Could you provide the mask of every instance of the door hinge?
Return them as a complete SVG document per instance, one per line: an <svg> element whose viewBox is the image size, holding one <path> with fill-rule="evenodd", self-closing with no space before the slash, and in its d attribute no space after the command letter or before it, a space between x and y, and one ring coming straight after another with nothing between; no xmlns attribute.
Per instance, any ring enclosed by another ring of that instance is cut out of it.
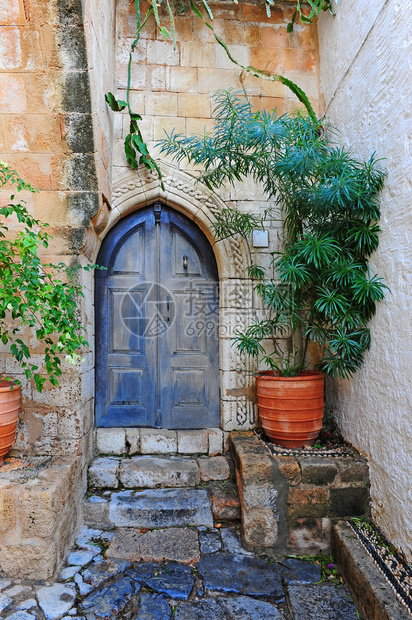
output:
<svg viewBox="0 0 412 620"><path fill-rule="evenodd" d="M161 208L161 203L155 203L153 207L155 218L155 224L160 224Z"/></svg>

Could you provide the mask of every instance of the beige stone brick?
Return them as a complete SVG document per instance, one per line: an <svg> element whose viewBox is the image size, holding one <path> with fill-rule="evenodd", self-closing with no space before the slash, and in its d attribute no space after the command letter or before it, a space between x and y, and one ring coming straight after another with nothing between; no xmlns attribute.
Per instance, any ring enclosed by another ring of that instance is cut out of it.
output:
<svg viewBox="0 0 412 620"><path fill-rule="evenodd" d="M314 24L309 24L301 25L299 24L294 26L293 32L288 34L289 43L288 47L298 49L302 49L315 50L316 46L316 28Z"/></svg>
<svg viewBox="0 0 412 620"><path fill-rule="evenodd" d="M138 113L142 115L145 113L145 94L141 92L131 90L129 96L130 100L130 104L132 111ZM127 114L123 114L123 123L129 124L129 117ZM120 97L125 100L126 98L126 93L124 93L124 97ZM128 133L128 128L127 131Z"/></svg>
<svg viewBox="0 0 412 620"><path fill-rule="evenodd" d="M145 65L133 63L132 62L131 69L130 88L137 90L144 90L146 87L148 73L148 69ZM116 71L116 84L117 88L122 89L127 88L128 76L128 66L125 64L121 64Z"/></svg>
<svg viewBox="0 0 412 620"><path fill-rule="evenodd" d="M178 454L208 454L208 435L206 430L201 429L199 430L183 430L177 431L178 443Z"/></svg>
<svg viewBox="0 0 412 620"><path fill-rule="evenodd" d="M282 55L282 67L284 72L291 71L306 73L314 73L316 70L316 56L314 51L307 50L283 49L281 53Z"/></svg>
<svg viewBox="0 0 412 620"><path fill-rule="evenodd" d="M0 70L14 70L20 67L22 59L21 46L21 38L19 29L15 27L5 26L0 26Z"/></svg>
<svg viewBox="0 0 412 620"><path fill-rule="evenodd" d="M122 38L135 36L137 22L136 17L135 3L128 0L120 0L116 4L116 30L118 35ZM156 38L156 25L153 13L149 18L140 34L140 38ZM143 20L147 11L147 3L140 2L141 12L141 19Z"/></svg>
<svg viewBox="0 0 412 620"><path fill-rule="evenodd" d="M242 10L242 17L243 21L251 23L256 22L269 22L273 24L282 23L283 19L283 13L282 8L278 7L271 7L270 12L271 13L270 18L267 14L266 7L252 4L245 4L241 6Z"/></svg>
<svg viewBox="0 0 412 620"><path fill-rule="evenodd" d="M199 77L198 88L200 93L205 93L209 94L221 88L225 89L234 88L240 89L240 83L237 75L235 71L220 69L215 69L199 68Z"/></svg>
<svg viewBox="0 0 412 620"><path fill-rule="evenodd" d="M190 118L194 118L198 117L203 118L210 116L210 99L204 95L199 95L184 93L178 94L178 116L182 116Z"/></svg>
<svg viewBox="0 0 412 620"><path fill-rule="evenodd" d="M3 25L24 25L25 21L25 14L23 0L2 0L0 4L0 23Z"/></svg>
<svg viewBox="0 0 412 620"><path fill-rule="evenodd" d="M210 456L215 456L221 454L223 451L223 431L218 428L214 429L208 429L209 453Z"/></svg>
<svg viewBox="0 0 412 620"><path fill-rule="evenodd" d="M147 64L174 65L178 65L180 57L178 48L174 49L172 43L168 41L156 41L147 41Z"/></svg>
<svg viewBox="0 0 412 620"><path fill-rule="evenodd" d="M251 97L252 107L252 111L269 110L277 110L278 115L284 114L285 110L285 102L283 98L279 97L270 97L263 96L259 97Z"/></svg>
<svg viewBox="0 0 412 620"><path fill-rule="evenodd" d="M96 449L99 454L107 454L118 455L126 453L126 436L124 428L96 428Z"/></svg>
<svg viewBox="0 0 412 620"><path fill-rule="evenodd" d="M225 24L225 36L226 34L225 43L228 44L237 44L241 43L253 46L258 46L260 43L260 30L259 26L232 21L227 21Z"/></svg>
<svg viewBox="0 0 412 620"><path fill-rule="evenodd" d="M185 134L186 132L186 123L184 118L162 117L154 117L154 140L163 139L165 136L165 130L169 135L173 129L178 133Z"/></svg>
<svg viewBox="0 0 412 620"><path fill-rule="evenodd" d="M205 43L201 44L197 41L192 42L183 42L180 47L181 51L181 66L194 68L197 67L215 67L215 45L211 43Z"/></svg>
<svg viewBox="0 0 412 620"><path fill-rule="evenodd" d="M201 47L206 43L216 43L215 37L212 31L206 25L206 24L197 19L196 22L196 41L201 41ZM215 32L221 39L225 40L225 22L222 18L222 20L214 21L213 26Z"/></svg>
<svg viewBox="0 0 412 620"><path fill-rule="evenodd" d="M146 94L146 114L154 116L177 116L177 95L172 93L149 93Z"/></svg>
<svg viewBox="0 0 412 620"><path fill-rule="evenodd" d="M214 128L215 124L213 119L209 118L186 118L186 130L188 137L195 134L199 134L203 135L205 131L210 131Z"/></svg>
<svg viewBox="0 0 412 620"><path fill-rule="evenodd" d="M280 81L274 80L275 81L267 80L261 80L261 91L262 95L270 97L279 98L283 98L288 90Z"/></svg>
<svg viewBox="0 0 412 620"><path fill-rule="evenodd" d="M42 43L40 34L37 30L31 29L24 29L21 34L22 38L21 47L22 45L22 68L28 71L43 70L45 69L45 65L42 48Z"/></svg>
<svg viewBox="0 0 412 620"><path fill-rule="evenodd" d="M286 28L286 23L276 27L270 26L263 26L260 31L261 43L262 47L286 48L289 47L289 41L288 34Z"/></svg>
<svg viewBox="0 0 412 620"><path fill-rule="evenodd" d="M63 192L42 191L33 195L34 214L36 218L38 218L48 223L53 222L54 225L67 225L70 221L70 215L67 209L67 194Z"/></svg>
<svg viewBox="0 0 412 620"><path fill-rule="evenodd" d="M0 152L5 152L6 150L6 135L4 122L4 118L0 116ZM1 203L1 196L0 198L0 205Z"/></svg>
<svg viewBox="0 0 412 620"><path fill-rule="evenodd" d="M175 28L175 34L176 40L180 42L185 41L191 41L193 38L193 24L192 15L191 14L184 16L174 16ZM157 37L158 40L171 41L171 36L169 39L158 30ZM171 29L166 22L166 26L171 34Z"/></svg>
<svg viewBox="0 0 412 620"><path fill-rule="evenodd" d="M0 113L24 113L26 110L26 95L24 82L22 78L14 75L1 74L0 77Z"/></svg>
<svg viewBox="0 0 412 620"><path fill-rule="evenodd" d="M8 155L8 163L15 169L21 171L24 175L25 180L38 189L51 189L51 177L52 173L51 164L51 155L45 154L36 154L27 153L23 154L18 154Z"/></svg>
<svg viewBox="0 0 412 620"><path fill-rule="evenodd" d="M281 54L279 49L266 47L259 48L254 48L251 52L251 65L256 68L262 70L267 71L271 73L279 73L280 66L281 60Z"/></svg>
<svg viewBox="0 0 412 620"><path fill-rule="evenodd" d="M230 45L229 49L232 56L238 63L244 66L248 66L250 63L250 50L249 46L243 45ZM220 45L216 43L215 48L216 59L215 66L220 69L228 69L235 70L236 66L233 62L228 56L224 48Z"/></svg>
<svg viewBox="0 0 412 620"><path fill-rule="evenodd" d="M198 72L196 68L174 66L172 67L166 67L166 90L177 92L197 92Z"/></svg>
<svg viewBox="0 0 412 620"><path fill-rule="evenodd" d="M27 112L37 114L52 112L53 113L60 112L64 112L63 95L61 85L61 76L58 72L41 74L37 72L24 74L24 83L26 94L26 100ZM19 109L12 109L12 113L19 113Z"/></svg>
<svg viewBox="0 0 412 620"><path fill-rule="evenodd" d="M166 90L166 66L151 66L147 68L147 89L151 91L162 91L162 92Z"/></svg>
<svg viewBox="0 0 412 620"><path fill-rule="evenodd" d="M16 116L11 116L6 119L7 139L9 149L13 151L26 151L44 153L60 152L62 148L62 139L60 127L60 123L58 115L44 114L46 115L36 114L38 115Z"/></svg>
<svg viewBox="0 0 412 620"><path fill-rule="evenodd" d="M174 431L163 429L140 429L141 439L141 454L167 454L176 453L177 449L177 436L176 431Z"/></svg>

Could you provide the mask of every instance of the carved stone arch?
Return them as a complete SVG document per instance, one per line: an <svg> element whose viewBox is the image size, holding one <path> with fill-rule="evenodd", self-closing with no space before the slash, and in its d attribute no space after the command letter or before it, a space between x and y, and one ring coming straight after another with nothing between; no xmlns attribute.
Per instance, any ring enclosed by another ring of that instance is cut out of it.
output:
<svg viewBox="0 0 412 620"><path fill-rule="evenodd" d="M93 262L95 260L102 241L108 232L120 219L135 210L159 201L163 202L181 212L195 222L207 237L214 251L219 273L220 300L219 333L220 383L221 405L221 425L224 430L230 430L234 428L249 428L254 425L255 419L254 385L250 361L238 352L232 345L232 338L236 331L245 329L253 313L253 294L252 283L247 274L247 266L251 263L249 247L246 240L239 238L234 238L217 241L213 236L211 226L217 214L224 208L225 204L216 194L200 183L193 176L165 162L159 162L163 177L164 190L156 173L140 168L136 171L128 171L114 181L113 186L111 208L104 204L93 220L93 226L88 229L88 238L82 252Z"/></svg>

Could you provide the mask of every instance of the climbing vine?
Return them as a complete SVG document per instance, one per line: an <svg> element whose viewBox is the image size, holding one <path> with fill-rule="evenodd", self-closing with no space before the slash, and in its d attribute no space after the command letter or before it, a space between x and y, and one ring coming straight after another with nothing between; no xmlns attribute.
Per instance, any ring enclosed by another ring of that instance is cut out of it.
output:
<svg viewBox="0 0 412 620"><path fill-rule="evenodd" d="M126 101L116 99L111 92L107 93L106 100L112 110L116 112L127 109L130 119L129 132L125 139L124 147L127 160L130 166L135 169L142 164L149 170L155 170L161 181L162 175L156 162L150 154L139 127L139 122L143 117L131 109L130 100L131 66L133 52L140 38L141 33L152 13L161 33L176 46L175 25L174 15L170 0L149 0L149 7L142 20L141 13L140 0L134 0L136 11L136 33L129 52L127 88L126 93ZM316 116L307 96L297 84L281 75L262 70L250 65L244 66L234 58L225 42L218 36L212 24L214 18L212 10L207 0L201 0L201 4L206 13L207 19L202 14L194 0L190 0L190 9L212 32L217 42L225 51L230 60L241 69L241 81L243 75L247 73L268 81L279 81L289 88L305 107L310 118L315 122ZM312 23L322 10L334 13L331 0L306 0L304 7L301 0L296 0L296 8L287 27L287 32L292 32L295 24L299 20L306 24ZM158 8L164 4L169 22L167 26L161 22ZM264 0L268 17L271 17L271 8L274 4L274 0ZM238 0L233 0L234 4L238 4ZM181 2L181 7L185 8Z"/></svg>

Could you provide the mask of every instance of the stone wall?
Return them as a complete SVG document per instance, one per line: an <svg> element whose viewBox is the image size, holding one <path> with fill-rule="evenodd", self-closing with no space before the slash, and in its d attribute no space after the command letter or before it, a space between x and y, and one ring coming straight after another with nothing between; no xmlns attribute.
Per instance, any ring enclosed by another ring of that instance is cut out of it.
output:
<svg viewBox="0 0 412 620"><path fill-rule="evenodd" d="M124 100L128 47L135 32L134 4L124 0L84 0L0 0L1 47L0 74L0 156L41 191L26 198L34 215L50 223L53 241L48 251L49 260L85 263L96 256L96 249L116 219L124 214L124 183L136 189L126 194L128 211L159 198L195 219L211 240L210 225L216 209L228 204L255 211L267 206L267 199L260 188L250 181L222 190L216 198L187 174L166 163L170 191L163 195L157 180L145 174L130 172L124 157L123 140L127 130L127 115L110 112L103 95L110 90ZM133 56L131 102L134 110L143 115L142 131L151 148L166 128L190 135L212 125L210 94L220 87L241 89L238 67L233 66L208 29L189 11L177 17L177 48L164 38L151 17ZM47 387L41 395L24 378L5 347L1 345L0 369L23 380L23 409L14 453L81 455L85 464L91 456L94 401L94 318L92 274L83 274L85 296L81 309L91 350L84 352L85 363L74 368L64 362L64 374L58 388ZM293 80L307 92L315 109L319 111L317 45L315 26L296 26L293 35L285 31L293 10L292 2L275 2L270 20L263 6L247 2L237 5L230 1L212 4L216 32L228 43L232 54L243 64L281 73ZM251 381L234 372L240 360L231 347L230 330L243 325L255 303L244 269L248 252L237 242L215 246L221 280L230 285L221 295L221 321L230 327L220 344L222 413L225 429L250 427L255 421ZM267 82L245 75L243 82L256 109L277 107L279 114L296 108L299 102L280 82ZM267 266L279 239L280 217L269 229L269 247L254 251L254 261ZM25 335L35 357L42 349L29 333ZM9 192L2 192L1 201L8 200Z"/></svg>
<svg viewBox="0 0 412 620"><path fill-rule="evenodd" d="M47 261L71 263L80 259L77 254L84 243L85 229L98 208L97 180L94 156L95 149L92 122L87 55L81 2L61 0L54 2L39 0L1 0L0 5L0 158L8 163L40 191L25 197L28 207L35 216L49 223L53 239L47 251ZM85 362L79 369L64 365L64 374L58 388L46 387L42 395L37 392L33 383L26 380L5 347L1 345L0 371L20 378L23 383L23 405L15 449L28 454L83 455L85 463L91 454L91 431L93 423L93 353L85 351ZM85 274L86 303L82 309L89 342L93 341L91 305L92 279ZM31 348L34 360L42 348L32 335L26 332L23 336ZM10 191L4 190L0 196L2 203L9 201Z"/></svg>
<svg viewBox="0 0 412 620"><path fill-rule="evenodd" d="M327 118L340 128L342 142L353 147L355 154L367 159L375 150L389 172L381 201L382 213L380 247L372 260L371 272L380 274L391 289L384 302L380 304L371 325L372 347L361 370L349 381L331 382L328 386L329 402L345 438L367 457L370 465L372 508L373 517L391 541L412 560L411 458L412 424L410 353L412 348L411 309L411 277L412 269L411 230L410 149L412 84L410 62L412 27L407 4L401 0L381 0L377 2L349 0L339 4L336 18L323 14L319 21L319 46L322 90L325 97Z"/></svg>

